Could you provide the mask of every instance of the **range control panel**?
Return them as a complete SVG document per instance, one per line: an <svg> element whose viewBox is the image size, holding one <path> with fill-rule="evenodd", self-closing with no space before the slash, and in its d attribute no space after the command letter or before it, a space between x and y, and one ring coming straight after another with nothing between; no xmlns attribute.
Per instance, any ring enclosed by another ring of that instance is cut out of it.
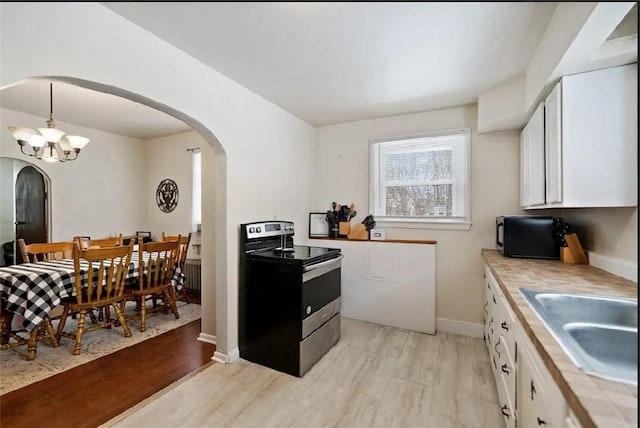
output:
<svg viewBox="0 0 640 428"><path fill-rule="evenodd" d="M286 221L271 221L267 222L260 222L245 224L241 226L243 228L242 233L248 239L253 239L287 235L294 235L294 223Z"/></svg>

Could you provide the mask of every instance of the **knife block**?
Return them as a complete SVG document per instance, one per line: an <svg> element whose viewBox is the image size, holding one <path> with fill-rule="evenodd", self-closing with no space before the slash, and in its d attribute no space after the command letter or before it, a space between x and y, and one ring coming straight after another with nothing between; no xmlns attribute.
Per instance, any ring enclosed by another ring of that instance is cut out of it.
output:
<svg viewBox="0 0 640 428"><path fill-rule="evenodd" d="M353 240L369 240L369 233L366 228L363 224L358 224L352 229L348 235L348 239Z"/></svg>
<svg viewBox="0 0 640 428"><path fill-rule="evenodd" d="M576 234L574 233L564 235L565 240L569 246L560 248L560 258L563 263L570 264L589 264L588 259L584 251Z"/></svg>
<svg viewBox="0 0 640 428"><path fill-rule="evenodd" d="M338 226L339 228L338 235L343 238L348 236L350 232L350 223L348 222L339 222Z"/></svg>

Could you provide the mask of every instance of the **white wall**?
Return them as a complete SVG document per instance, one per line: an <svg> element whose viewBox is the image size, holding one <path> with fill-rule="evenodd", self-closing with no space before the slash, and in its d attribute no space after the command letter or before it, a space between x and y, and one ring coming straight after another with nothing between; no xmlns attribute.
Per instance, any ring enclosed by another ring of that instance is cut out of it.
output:
<svg viewBox="0 0 640 428"><path fill-rule="evenodd" d="M471 231L430 230L387 228L387 239L436 240L436 271L437 279L436 302L436 316L440 318L480 324L482 319L483 287L482 283L483 261L480 253L482 248L495 248L495 216L522 213L519 207L519 132L509 132L477 134L477 109L475 105L464 107L390 117L317 128L317 144L315 192L313 211L327 211L332 201L340 203L355 203L358 214L351 223L360 222L368 213L369 153L369 139L373 137L391 137L464 127L472 129L471 146Z"/></svg>
<svg viewBox="0 0 640 428"><path fill-rule="evenodd" d="M306 225L313 184L315 129L311 126L215 71L178 49L97 3L4 3L0 4L0 88L33 76L54 76L74 78L93 89L97 87L158 108L184 120L203 136L214 149L217 156L202 168L207 178L213 162L213 183L203 183L203 189L215 183L216 193L203 193L203 203L215 211L203 213L203 240L202 257L211 259L215 265L215 283L205 283L214 271L203 264L202 311L202 329L204 333L217 336L217 355L220 359L237 358L238 255L239 223L278 217ZM25 31L24 22L29 22L29 31Z"/></svg>
<svg viewBox="0 0 640 428"><path fill-rule="evenodd" d="M638 263L638 207L625 207L623 208L594 208L551 210L546 211L556 211L550 215L565 217L570 225L577 234L583 247L587 250L590 264L631 280L637 283L638 279L637 267Z"/></svg>
<svg viewBox="0 0 640 428"><path fill-rule="evenodd" d="M151 231L153 236L159 239L162 232L172 235L179 233L185 235L191 231L192 154L185 149L195 147L202 147L204 151L212 152L211 148L201 136L193 131L167 137L143 141L75 126L80 135L100 135L83 150L76 164L93 173L87 175L90 179L77 184L90 189L106 179L106 169L115 172L115 177L108 178L109 186L98 192L88 191L89 197L77 192L65 192L64 189L75 188L77 179L75 171L60 175L58 180L52 184L53 193L66 193L75 205L84 201L92 211L78 213L65 209L65 204L54 204L54 229L66 228L68 222L82 234L98 238L121 233L131 235L137 230ZM13 225L14 199L14 163L23 166L32 163L47 172L48 163L17 153L18 159L0 157L0 238L3 242L13 240L15 229ZM178 206L170 213L164 213L157 206L155 199L157 186L163 178L170 178L177 182L180 196ZM3 114L2 142L0 149L2 154L15 151L18 146L4 125L23 125L34 119L21 113L4 109ZM120 158L126 155L126 161L123 165L106 164L97 158L94 147L98 143L109 153L106 158ZM117 200L120 208L92 210L103 207L104 202ZM188 257L193 258L200 257L191 246ZM38 118L28 126L44 123L47 118ZM199 242L199 234L192 235L192 243ZM69 129L66 125L57 125L61 129ZM64 165L69 168L74 162ZM58 168L62 174L66 169Z"/></svg>
<svg viewBox="0 0 640 428"><path fill-rule="evenodd" d="M78 160L64 163L48 163L22 154L18 145L6 126L15 125L35 128L44 126L47 119L1 108L0 131L0 157L10 157L34 164L48 175L50 179L51 217L50 242L68 241L77 235L99 238L110 236L115 236L119 233L131 234L147 225L147 208L143 201L147 189L146 168L141 162L144 158L142 141L97 130L59 122L56 127L70 134L86 136L92 141L80 152ZM6 223L3 210L1 223Z"/></svg>
<svg viewBox="0 0 640 428"><path fill-rule="evenodd" d="M192 152L186 152L191 148L200 147L203 152L209 152L213 157L213 150L199 134L193 131L149 140L144 142L146 156L145 161L148 172L145 199L147 210L147 228L158 240L163 232L168 235L187 235L190 231L192 233L191 244L201 242L201 234L197 232L192 232L191 222L192 196ZM156 202L156 190L160 182L167 178L174 180L178 186L179 196L178 204L172 212L166 213L159 209ZM190 245L187 258L200 258L200 254Z"/></svg>
<svg viewBox="0 0 640 428"><path fill-rule="evenodd" d="M7 158L0 158L0 245L15 240L14 211L14 199L15 201L14 193L15 189L13 175L13 170L14 160ZM4 265L4 250L0 248L0 265Z"/></svg>

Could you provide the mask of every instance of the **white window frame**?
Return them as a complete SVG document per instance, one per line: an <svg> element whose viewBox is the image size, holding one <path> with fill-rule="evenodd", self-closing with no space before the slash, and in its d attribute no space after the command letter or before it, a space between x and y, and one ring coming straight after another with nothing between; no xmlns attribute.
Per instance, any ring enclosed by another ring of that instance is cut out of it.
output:
<svg viewBox="0 0 640 428"><path fill-rule="evenodd" d="M416 135L370 139L370 155L369 210L376 222L378 227L385 227L433 229L470 230L471 225L470 208L470 170L471 128L463 128ZM454 185L453 215L449 217L400 217L386 216L386 199L385 188L387 184L384 180L386 173L384 158L385 154L427 149L431 150L452 149L454 154L453 164L455 169L454 174L455 180L445 180L429 182L434 184L450 182ZM446 142L437 137L447 137L458 136L463 137L455 141Z"/></svg>

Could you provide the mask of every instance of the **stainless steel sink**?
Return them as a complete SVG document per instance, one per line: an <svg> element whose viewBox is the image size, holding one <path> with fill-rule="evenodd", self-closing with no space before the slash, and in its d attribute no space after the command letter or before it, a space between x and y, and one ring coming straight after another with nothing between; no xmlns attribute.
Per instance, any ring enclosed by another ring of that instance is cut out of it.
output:
<svg viewBox="0 0 640 428"><path fill-rule="evenodd" d="M637 300L633 299L564 293L521 288L520 292L564 350L574 363L587 373L607 379L637 385L637 314Z"/></svg>

